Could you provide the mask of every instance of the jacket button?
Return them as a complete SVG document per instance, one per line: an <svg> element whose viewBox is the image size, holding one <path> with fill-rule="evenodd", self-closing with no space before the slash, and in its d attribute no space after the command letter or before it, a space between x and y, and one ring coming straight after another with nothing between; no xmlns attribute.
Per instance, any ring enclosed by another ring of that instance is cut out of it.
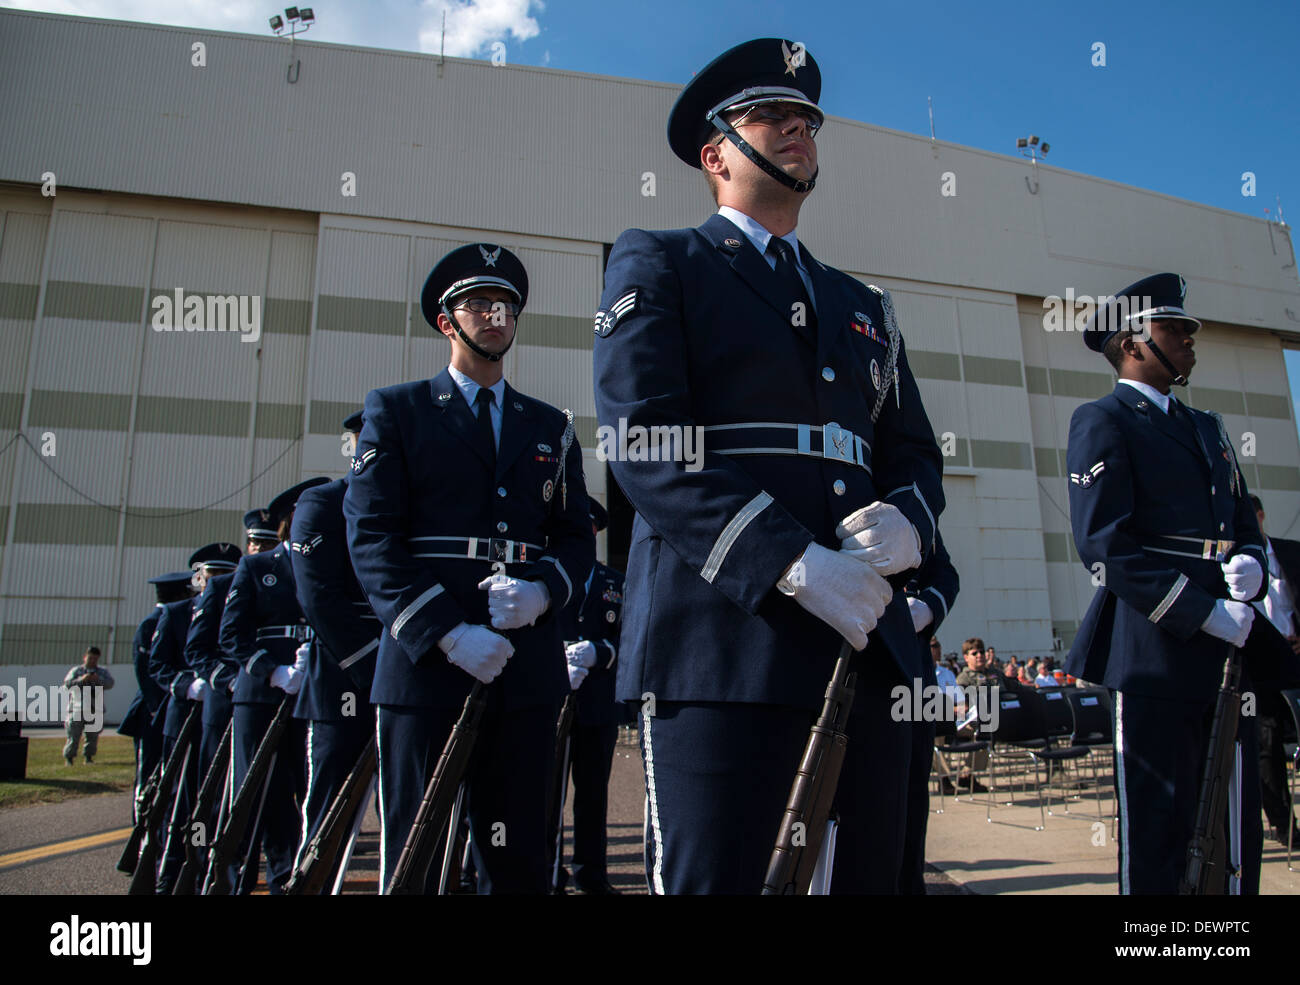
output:
<svg viewBox="0 0 1300 985"><path fill-rule="evenodd" d="M822 376L825 381L829 382L833 382L835 378L835 372L831 367L827 366L822 369Z"/></svg>
<svg viewBox="0 0 1300 985"><path fill-rule="evenodd" d="M1223 532L1225 528L1225 525L1222 521L1219 525L1219 532Z"/></svg>
<svg viewBox="0 0 1300 985"><path fill-rule="evenodd" d="M505 498L507 495L507 490L503 487L498 487L497 491L498 497Z"/></svg>
<svg viewBox="0 0 1300 985"><path fill-rule="evenodd" d="M1216 486L1212 486L1210 492L1212 496L1215 495L1216 490Z"/></svg>
<svg viewBox="0 0 1300 985"><path fill-rule="evenodd" d="M500 533L504 533L508 531L508 524L504 521L502 521L497 524L496 528Z"/></svg>
<svg viewBox="0 0 1300 985"><path fill-rule="evenodd" d="M845 494L846 490L846 486L843 480L836 480L832 487L835 494L841 496Z"/></svg>

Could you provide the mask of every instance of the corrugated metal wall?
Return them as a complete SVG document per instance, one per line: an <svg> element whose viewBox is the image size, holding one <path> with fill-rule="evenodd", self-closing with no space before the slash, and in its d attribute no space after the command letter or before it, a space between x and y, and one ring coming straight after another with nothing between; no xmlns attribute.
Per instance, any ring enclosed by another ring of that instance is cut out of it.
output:
<svg viewBox="0 0 1300 985"><path fill-rule="evenodd" d="M148 576L183 567L192 549L212 540L241 540L241 513L295 481L301 473L301 442L315 247L315 217L61 191L51 203L33 192L8 194L0 243L0 301L6 338L14 341L3 377L6 440L21 428L32 446L19 441L0 458L6 508L0 575L0 665L67 669L87 644L99 645L114 663L127 661L134 626L153 604ZM156 298L173 299L199 296L204 319L217 311L207 303L214 296L246 298L245 313L259 305L261 339L247 343L239 331L158 331ZM111 708L131 696L112 694Z"/></svg>

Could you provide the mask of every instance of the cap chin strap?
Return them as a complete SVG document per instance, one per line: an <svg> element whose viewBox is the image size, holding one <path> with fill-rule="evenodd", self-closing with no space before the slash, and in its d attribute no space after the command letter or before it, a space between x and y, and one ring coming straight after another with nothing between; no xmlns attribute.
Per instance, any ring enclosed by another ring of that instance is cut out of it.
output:
<svg viewBox="0 0 1300 985"><path fill-rule="evenodd" d="M507 345L500 353L491 353L472 341L463 330L449 308L443 303L441 310L453 325L459 338L472 352L485 359L492 362L499 362L512 346L517 336L518 321L516 316L516 332Z"/></svg>
<svg viewBox="0 0 1300 985"><path fill-rule="evenodd" d="M815 186L819 168L809 180L794 179L763 157L747 142L737 132L718 112L711 112L705 119L720 131L747 157L760 169L783 185L798 193L809 193Z"/></svg>
<svg viewBox="0 0 1300 985"><path fill-rule="evenodd" d="M1158 361L1169 373L1171 377L1171 384L1179 386L1187 386L1188 382L1187 378L1177 372L1171 363L1156 344L1149 337L1143 340L1145 344Z"/></svg>

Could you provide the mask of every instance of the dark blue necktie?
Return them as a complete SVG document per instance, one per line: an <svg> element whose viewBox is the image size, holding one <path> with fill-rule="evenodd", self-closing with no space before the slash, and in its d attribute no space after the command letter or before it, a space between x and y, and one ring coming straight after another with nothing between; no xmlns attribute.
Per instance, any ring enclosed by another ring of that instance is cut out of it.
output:
<svg viewBox="0 0 1300 985"><path fill-rule="evenodd" d="M480 448L484 453L491 468L495 473L496 455L496 446L490 411L494 401L493 391L481 386L475 397L475 404L477 409L476 438Z"/></svg>
<svg viewBox="0 0 1300 985"><path fill-rule="evenodd" d="M767 253L774 256L776 261L774 271L791 306L796 302L803 303L805 312L805 324L811 326L815 324L816 315L806 287L794 261L793 252L789 244L778 237L772 236L767 247Z"/></svg>

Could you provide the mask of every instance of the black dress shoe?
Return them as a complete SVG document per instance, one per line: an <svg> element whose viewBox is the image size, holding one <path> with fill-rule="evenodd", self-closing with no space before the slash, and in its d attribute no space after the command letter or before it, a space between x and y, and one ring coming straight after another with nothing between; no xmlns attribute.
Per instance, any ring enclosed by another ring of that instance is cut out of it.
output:
<svg viewBox="0 0 1300 985"><path fill-rule="evenodd" d="M621 893L616 889L607 880L590 886L580 886L575 884L576 893L580 895L621 895Z"/></svg>
<svg viewBox="0 0 1300 985"><path fill-rule="evenodd" d="M1287 833L1284 829L1278 828L1272 828L1270 832L1272 839L1284 846L1288 843ZM1293 848L1300 847L1300 827L1293 829L1291 843Z"/></svg>

